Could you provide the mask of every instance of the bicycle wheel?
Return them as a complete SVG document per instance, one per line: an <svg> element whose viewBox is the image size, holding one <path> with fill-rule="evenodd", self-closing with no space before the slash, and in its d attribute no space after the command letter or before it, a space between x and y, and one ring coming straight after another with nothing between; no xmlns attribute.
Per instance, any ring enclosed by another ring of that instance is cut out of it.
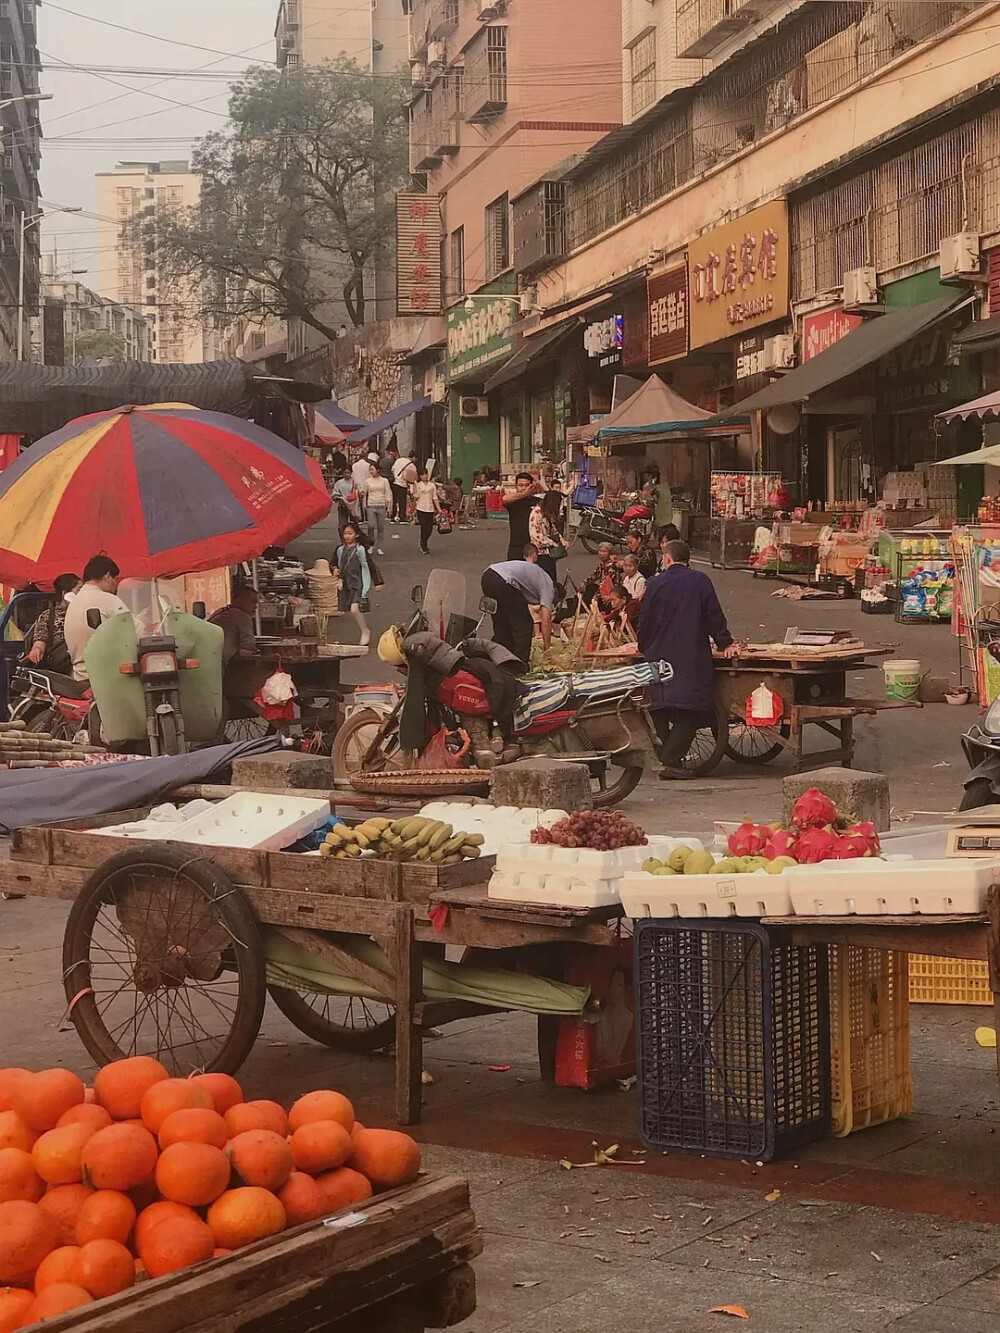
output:
<svg viewBox="0 0 1000 1333"><path fill-rule="evenodd" d="M763 765L772 761L780 755L784 748L779 741L770 742L767 733L761 728L750 726L734 718L730 720L728 738L725 750L728 757L738 763L753 765ZM778 728L782 737L786 739L790 736L790 725L783 721Z"/></svg>
<svg viewBox="0 0 1000 1333"><path fill-rule="evenodd" d="M278 1008L298 1030L318 1043L340 1052L369 1053L384 1049L395 1041L395 1008L385 1003L356 996L332 996L271 986L268 992Z"/></svg>
<svg viewBox="0 0 1000 1333"><path fill-rule="evenodd" d="M682 767L696 776L703 776L713 771L725 755L728 736L728 720L718 709L714 715L705 714L704 723L696 733L687 754L682 762Z"/></svg>

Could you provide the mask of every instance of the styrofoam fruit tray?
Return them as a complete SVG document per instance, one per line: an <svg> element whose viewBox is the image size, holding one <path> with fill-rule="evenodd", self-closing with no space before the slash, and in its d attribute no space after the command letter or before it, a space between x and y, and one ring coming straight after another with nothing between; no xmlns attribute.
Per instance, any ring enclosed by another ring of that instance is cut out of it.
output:
<svg viewBox="0 0 1000 1333"><path fill-rule="evenodd" d="M688 846L693 851L704 849L697 839L682 840L665 837L653 837L644 845L621 848L613 851L601 851L589 848L568 848L553 844L540 844L522 843L505 846L498 854L497 869L506 873L569 873L592 878L616 879L631 871L638 870L646 859L652 857L663 860L678 846Z"/></svg>
<svg viewBox="0 0 1000 1333"><path fill-rule="evenodd" d="M482 855L492 855L512 844L528 843L532 831L538 827L548 827L569 816L565 810L542 810L537 808L495 807L489 805L447 801L436 801L424 806L419 812L422 817L450 823L456 831L482 835L485 840L482 849Z"/></svg>
<svg viewBox="0 0 1000 1333"><path fill-rule="evenodd" d="M915 860L896 857L888 860L865 858L849 861L828 861L809 866L795 866L785 872L791 895L793 913L806 916L837 915L975 914L984 910L987 890L992 883L1000 881L1000 858Z"/></svg>
<svg viewBox="0 0 1000 1333"><path fill-rule="evenodd" d="M585 873L573 873L571 868L540 873L536 867L518 871L495 870L489 882L488 897L493 900L539 904L553 906L569 906L585 908L615 905L620 901L619 888L621 878L603 878Z"/></svg>
<svg viewBox="0 0 1000 1333"><path fill-rule="evenodd" d="M177 840L200 845L277 851L287 847L326 823L331 813L329 800L306 799L242 791L179 824L149 819L100 831L145 840Z"/></svg>
<svg viewBox="0 0 1000 1333"><path fill-rule="evenodd" d="M626 915L631 918L678 918L758 917L790 914L792 909L787 870L778 876L761 870L750 874L656 875L641 871L624 875L619 884L622 904Z"/></svg>

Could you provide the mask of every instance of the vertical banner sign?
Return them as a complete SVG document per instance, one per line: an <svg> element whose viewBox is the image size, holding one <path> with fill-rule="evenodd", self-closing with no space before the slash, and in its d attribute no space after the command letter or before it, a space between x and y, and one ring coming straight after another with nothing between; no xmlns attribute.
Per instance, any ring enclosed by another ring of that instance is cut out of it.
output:
<svg viewBox="0 0 1000 1333"><path fill-rule="evenodd" d="M401 316L416 315L436 315L442 312L441 289L442 285L441 260L442 222L439 196L407 191L396 194L396 264L397 314Z"/></svg>
<svg viewBox="0 0 1000 1333"><path fill-rule="evenodd" d="M647 284L648 326L648 364L653 365L687 355L688 348L688 272L686 263L649 276Z"/></svg>

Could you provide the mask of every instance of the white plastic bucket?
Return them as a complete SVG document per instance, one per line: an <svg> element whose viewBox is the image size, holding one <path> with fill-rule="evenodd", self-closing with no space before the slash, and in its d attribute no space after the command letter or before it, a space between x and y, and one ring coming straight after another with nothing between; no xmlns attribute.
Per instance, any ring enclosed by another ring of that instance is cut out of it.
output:
<svg viewBox="0 0 1000 1333"><path fill-rule="evenodd" d="M921 675L919 659L890 659L883 663L887 701L907 702L917 699Z"/></svg>

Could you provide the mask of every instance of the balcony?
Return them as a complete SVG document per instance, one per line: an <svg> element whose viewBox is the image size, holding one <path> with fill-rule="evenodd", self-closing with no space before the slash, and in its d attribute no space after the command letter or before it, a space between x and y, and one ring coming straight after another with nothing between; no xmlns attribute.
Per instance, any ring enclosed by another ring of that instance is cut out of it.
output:
<svg viewBox="0 0 1000 1333"><path fill-rule="evenodd" d="M429 95L425 95L421 102L415 104L411 111L410 134L410 159L412 171L427 171L436 169L441 164L441 155L437 150L435 138L438 129L433 102Z"/></svg>
<svg viewBox="0 0 1000 1333"><path fill-rule="evenodd" d="M458 26L459 18L459 0L436 0L430 7L429 24L429 35L431 39L444 40L454 32Z"/></svg>
<svg viewBox="0 0 1000 1333"><path fill-rule="evenodd" d="M709 57L727 40L753 23L769 5L747 0L681 0L677 10L677 35L678 55L685 57Z"/></svg>
<svg viewBox="0 0 1000 1333"><path fill-rule="evenodd" d="M519 274L528 275L563 259L568 252L567 241L567 228L566 187L563 181L540 181L513 202L513 231L514 265Z"/></svg>
<svg viewBox="0 0 1000 1333"><path fill-rule="evenodd" d="M472 123L483 123L501 114L507 108L507 25L489 26L481 31L466 48L465 57L464 94L467 120Z"/></svg>
<svg viewBox="0 0 1000 1333"><path fill-rule="evenodd" d="M460 149L460 129L459 122L444 108L433 116L431 131L431 146L433 154L439 159L457 153Z"/></svg>
<svg viewBox="0 0 1000 1333"><path fill-rule="evenodd" d="M411 62L418 61L425 62L427 46L431 35L430 27L432 7L428 0L413 0L409 25L409 58Z"/></svg>

